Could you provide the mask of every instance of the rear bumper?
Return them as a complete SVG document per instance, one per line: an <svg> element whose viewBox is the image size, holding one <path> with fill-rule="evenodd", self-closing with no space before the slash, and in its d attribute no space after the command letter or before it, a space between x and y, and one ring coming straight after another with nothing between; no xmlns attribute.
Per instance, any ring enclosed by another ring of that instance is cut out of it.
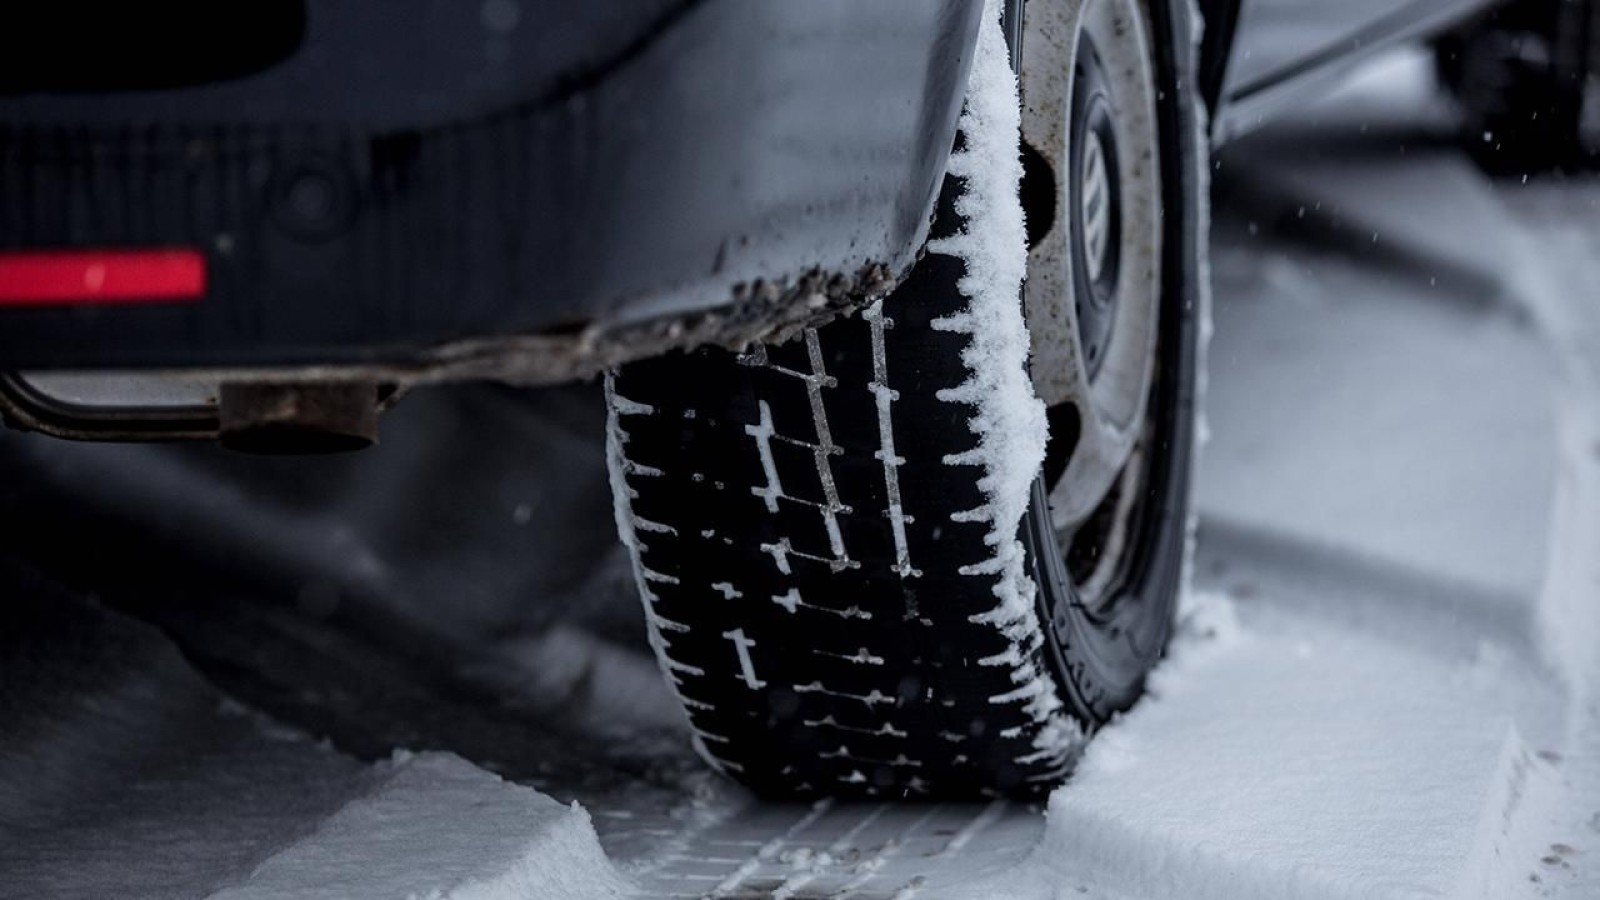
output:
<svg viewBox="0 0 1600 900"><path fill-rule="evenodd" d="M235 81L192 88L90 95L30 94L0 98L0 251L73 247L172 246L199 249L207 263L206 294L194 302L57 308L0 307L0 369L54 368L352 366L419 363L443 345L582 334L725 309L757 284L850 283L864 273L903 270L921 238L949 147L981 3L970 0L816 0L711 0L646 4L603 30L580 3L524 0L515 26L483 38L480 4L465 4L473 29L415 20L370 33L358 66L332 52L350 37L349 4L312 1L305 43L290 61ZM409 59L424 25L503 61L554 53L550 33L594 44L543 67L499 69L464 51L458 67Z"/></svg>

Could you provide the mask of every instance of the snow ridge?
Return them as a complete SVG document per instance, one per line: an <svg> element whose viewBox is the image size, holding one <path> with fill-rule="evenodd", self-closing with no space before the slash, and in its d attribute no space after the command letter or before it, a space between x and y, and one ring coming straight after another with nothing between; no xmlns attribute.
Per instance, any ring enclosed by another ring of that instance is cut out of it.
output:
<svg viewBox="0 0 1600 900"><path fill-rule="evenodd" d="M940 401L968 405L975 410L968 424L979 443L970 451L945 456L945 465L978 466L985 470L978 483L987 500L982 506L952 515L953 521L988 523L986 541L994 556L962 569L962 575L994 577L995 608L971 620L997 629L1015 649L984 661L989 665L1009 665L1015 690L990 698L995 704L1020 703L1036 727L1033 753L1017 761L1030 765L1044 761L1064 765L1084 739L1082 728L1069 714L1038 652L1045 639L1036 608L1036 591L1018 531L1031 499L1031 486L1042 465L1047 434L1044 404L1035 394L1026 369L1030 338L1023 316L1021 289L1026 270L1027 242L1020 196L1020 97L1000 28L1000 6L989 0L982 23L960 125L965 147L951 155L948 172L966 183L955 207L966 223L960 234L929 242L929 251L962 259L966 273L958 287L971 301L964 311L933 321L933 328L971 337L962 357L971 375L963 384L938 392Z"/></svg>
<svg viewBox="0 0 1600 900"><path fill-rule="evenodd" d="M511 784L451 754L401 754L373 768L373 790L326 817L312 833L291 842L257 865L243 880L211 894L207 900L339 900L410 897L437 900L503 900L534 897L552 900L617 900L638 895L638 887L620 874L604 853L588 813L576 805L565 806L531 788Z"/></svg>

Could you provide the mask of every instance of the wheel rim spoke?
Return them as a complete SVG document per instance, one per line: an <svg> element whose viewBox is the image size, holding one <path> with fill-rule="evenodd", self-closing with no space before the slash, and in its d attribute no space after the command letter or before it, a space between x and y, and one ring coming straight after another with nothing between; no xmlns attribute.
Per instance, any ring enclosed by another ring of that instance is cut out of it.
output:
<svg viewBox="0 0 1600 900"><path fill-rule="evenodd" d="M1068 537L1074 535L1103 502L1126 468L1134 447L1135 437L1133 429L1119 428L1095 410L1093 404L1085 404L1078 407L1083 427L1079 440L1070 457L1066 471L1051 488L1050 497L1053 523L1058 532Z"/></svg>
<svg viewBox="0 0 1600 900"><path fill-rule="evenodd" d="M1038 278L1038 288L1055 291L1053 335L1036 334L1035 347L1057 341L1051 352L1035 355L1055 368L1036 380L1048 402L1073 408L1079 428L1059 478L1048 486L1052 520L1065 553L1083 555L1079 540L1091 541L1098 555L1089 565L1074 567L1082 594L1109 594L1128 550L1144 457L1140 447L1154 378L1160 290L1161 209L1157 169L1159 157L1147 28L1135 0L1087 0L1065 15L1080 36L1069 56L1074 74L1067 80L1069 128L1086 129L1069 137L1083 146L1080 155L1065 152L1056 160L1062 188L1053 246L1046 240L1031 261L1070 262L1066 278ZM1074 103L1108 105L1114 112L1112 133L1088 132L1087 119L1073 125ZM1101 278L1113 258L1108 241L1118 253L1110 289ZM1117 199L1117 224L1104 213L1114 193ZM1088 278L1076 277L1071 266L1077 266Z"/></svg>

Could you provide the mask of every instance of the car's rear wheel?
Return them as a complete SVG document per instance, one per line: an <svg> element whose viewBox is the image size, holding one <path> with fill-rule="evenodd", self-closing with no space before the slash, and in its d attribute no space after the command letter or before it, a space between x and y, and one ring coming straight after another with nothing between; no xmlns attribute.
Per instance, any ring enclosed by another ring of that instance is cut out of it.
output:
<svg viewBox="0 0 1600 900"><path fill-rule="evenodd" d="M710 762L761 792L784 795L1035 794L1067 773L1087 733L1138 699L1145 675L1162 653L1184 567L1199 314L1195 212L1198 143L1185 67L1154 52L1174 26L1136 0L1068 0L1051 6L1046 58L1064 60L1070 77L1035 78L1028 101L1061 108L1060 147L1033 151L1054 189L1036 206L1031 262L1018 197L1018 102L998 26L985 22L959 136L924 257L896 292L854 316L739 355L712 349L632 365L609 379L610 449L619 528L633 553L654 646ZM1029 267L1035 370L1030 381L1020 279Z"/></svg>

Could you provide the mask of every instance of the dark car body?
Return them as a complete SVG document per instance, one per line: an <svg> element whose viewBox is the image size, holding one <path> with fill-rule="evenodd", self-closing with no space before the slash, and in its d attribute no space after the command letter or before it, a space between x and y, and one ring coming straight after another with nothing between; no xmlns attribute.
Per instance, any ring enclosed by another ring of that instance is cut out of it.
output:
<svg viewBox="0 0 1600 900"><path fill-rule="evenodd" d="M0 248L146 246L197 247L208 262L208 291L194 302L6 309L0 322L0 356L6 367L241 366L402 362L451 342L505 334L575 334L594 322L638 321L724 306L760 280L796 284L808 271L826 271L840 293L904 267L919 239L947 153L980 4L966 0L629 2L524 1L496 22L483 4L400 0L352 3L308 2L298 50L250 75L189 85L149 87L107 76L57 91L37 79L0 103ZM57 49L71 49L75 23L63 21Z"/></svg>
<svg viewBox="0 0 1600 900"><path fill-rule="evenodd" d="M49 252L86 253L180 248L203 261L203 287L182 298L86 296L63 304L0 299L0 370L171 368L371 371L378 382L460 373L549 382L678 345L755 336L897 279L921 244L953 134L982 0L671 0L443 2L439 0L244 0L224 6L189 1L120 11L69 1L24 14L8 25L0 67L0 264ZM1213 107L1216 139L1237 134L1329 73L1390 42L1426 34L1484 8L1488 0L1200 0L1207 28L1197 77ZM1187 0L1160 1L1188 21Z"/></svg>

